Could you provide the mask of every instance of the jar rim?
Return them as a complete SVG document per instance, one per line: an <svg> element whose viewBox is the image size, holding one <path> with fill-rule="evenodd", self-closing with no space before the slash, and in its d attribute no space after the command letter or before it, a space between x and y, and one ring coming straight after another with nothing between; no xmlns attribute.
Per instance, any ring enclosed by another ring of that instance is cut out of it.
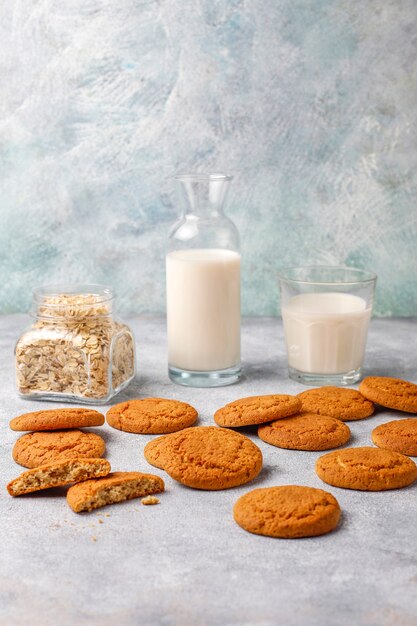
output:
<svg viewBox="0 0 417 626"><path fill-rule="evenodd" d="M31 313L35 318L52 319L68 319L74 321L84 318L93 317L109 317L112 313L113 307L114 293L112 289L104 285L92 284L62 284L60 285L45 285L34 290L33 297L33 303Z"/></svg>
<svg viewBox="0 0 417 626"><path fill-rule="evenodd" d="M112 289L107 286L99 284L85 284L70 283L66 284L53 284L47 285L34 289L33 296L34 303L53 308L62 308L63 303L51 303L45 302L45 298L64 296L94 296L95 300L94 304L102 304L110 301L114 299L115 295Z"/></svg>

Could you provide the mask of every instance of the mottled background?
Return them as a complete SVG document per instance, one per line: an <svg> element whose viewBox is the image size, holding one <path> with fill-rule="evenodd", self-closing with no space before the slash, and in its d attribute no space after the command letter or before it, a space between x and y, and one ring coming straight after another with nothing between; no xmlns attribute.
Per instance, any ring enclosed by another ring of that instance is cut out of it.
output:
<svg viewBox="0 0 417 626"><path fill-rule="evenodd" d="M115 286L124 312L163 312L165 304L164 251L166 233L178 212L172 175L177 170L226 171L235 175L228 212L240 228L244 258L243 295L244 313L269 314L277 312L276 270L292 264L341 263L372 269L379 274L377 313L384 316L416 314L417 288L417 224L416 201L417 173L417 4L415 0L110 0L17 0L0 2L0 274L0 311L26 310L33 286L60 281L104 282Z"/></svg>

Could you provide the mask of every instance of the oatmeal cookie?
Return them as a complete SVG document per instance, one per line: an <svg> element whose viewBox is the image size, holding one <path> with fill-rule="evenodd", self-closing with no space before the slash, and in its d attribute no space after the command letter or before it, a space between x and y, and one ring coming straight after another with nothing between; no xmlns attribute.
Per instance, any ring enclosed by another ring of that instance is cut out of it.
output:
<svg viewBox="0 0 417 626"><path fill-rule="evenodd" d="M349 421L362 419L371 416L374 411L374 404L357 391L352 389L329 386L311 389L298 394L298 398L302 400L302 412L310 412L336 418L345 421Z"/></svg>
<svg viewBox="0 0 417 626"><path fill-rule="evenodd" d="M217 424L222 427L237 427L264 423L292 415L300 411L301 407L301 402L297 397L285 394L276 394L274 395L255 396L242 398L234 401L217 410L214 415L214 419Z"/></svg>
<svg viewBox="0 0 417 626"><path fill-rule="evenodd" d="M116 429L131 433L146 434L162 434L175 432L188 427L195 423L198 415L197 411L190 405L184 402L160 398L145 398L132 400L114 405L107 413L106 418L109 425Z"/></svg>
<svg viewBox="0 0 417 626"><path fill-rule="evenodd" d="M336 487L368 491L377 491L393 489L404 487L414 482L417 476L417 465L406 456L391 450L368 447L359 447L357 448L347 448L325 454L318 459L316 465L316 472L323 481Z"/></svg>
<svg viewBox="0 0 417 626"><path fill-rule="evenodd" d="M323 490L310 487L289 485L256 489L245 494L238 499L233 510L234 519L242 528L252 533L271 537L286 538L298 538L322 535L331 531L337 526L341 512L340 507L334 496Z"/></svg>

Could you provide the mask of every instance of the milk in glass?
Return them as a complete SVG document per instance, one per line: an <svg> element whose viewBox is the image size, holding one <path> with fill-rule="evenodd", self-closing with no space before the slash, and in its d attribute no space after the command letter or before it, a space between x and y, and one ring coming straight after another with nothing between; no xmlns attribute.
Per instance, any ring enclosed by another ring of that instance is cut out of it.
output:
<svg viewBox="0 0 417 626"><path fill-rule="evenodd" d="M282 313L289 366L301 372L319 374L340 374L359 369L362 364L366 342L368 326L371 315L371 308L364 299L353 294L331 293L305 293L291 297L282 309Z"/></svg>

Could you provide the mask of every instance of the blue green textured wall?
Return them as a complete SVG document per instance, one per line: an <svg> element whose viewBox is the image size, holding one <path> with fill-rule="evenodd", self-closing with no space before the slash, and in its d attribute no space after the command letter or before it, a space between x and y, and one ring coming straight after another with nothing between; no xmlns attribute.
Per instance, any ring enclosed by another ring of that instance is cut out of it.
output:
<svg viewBox="0 0 417 626"><path fill-rule="evenodd" d="M268 314L277 312L276 270L287 265L334 263L365 267L376 271L379 277L376 311L382 315L409 315L417 313L416 113L417 107L417 7L414 0L263 0L259 1L219 0L178 1L98 0L14 0L0 5L0 35L2 40L0 122L0 311L26 310L33 286L55 281L107 282L118 290L120 306L125 312L162 312L164 308L164 249L166 232L177 215L172 175L176 170L223 171L236 175L229 199L229 213L240 228L244 258L243 299L245 313Z"/></svg>

